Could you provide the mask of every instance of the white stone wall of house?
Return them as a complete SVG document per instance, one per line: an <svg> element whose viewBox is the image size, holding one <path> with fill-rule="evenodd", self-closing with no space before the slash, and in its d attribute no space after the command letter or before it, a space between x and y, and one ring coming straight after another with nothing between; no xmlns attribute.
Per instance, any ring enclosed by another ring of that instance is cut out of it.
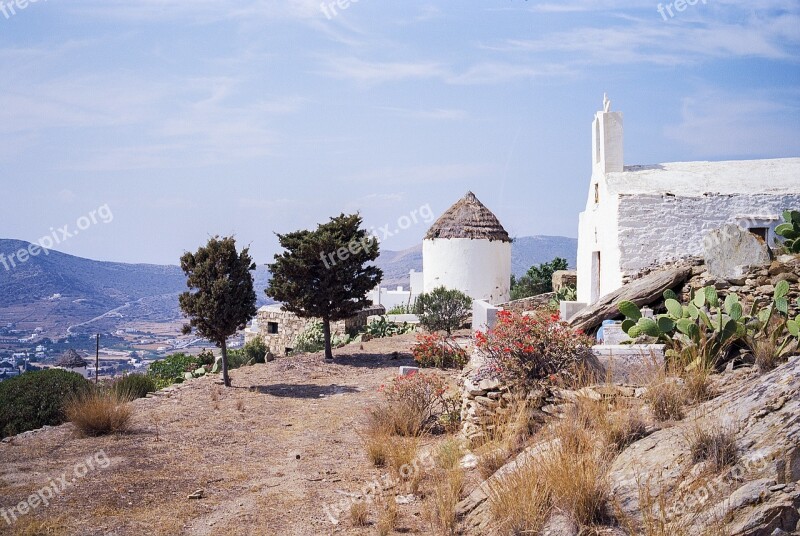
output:
<svg viewBox="0 0 800 536"><path fill-rule="evenodd" d="M774 229L780 222L780 215L784 210L800 206L800 191L796 194L773 195L769 194L739 194L697 197L679 197L663 195L639 195L621 196L619 205L618 238L621 260L619 271L622 277L634 275L651 266L664 264L693 256L702 256L704 241L710 232L727 224L738 224L748 227L768 226L768 240L774 244Z"/></svg>

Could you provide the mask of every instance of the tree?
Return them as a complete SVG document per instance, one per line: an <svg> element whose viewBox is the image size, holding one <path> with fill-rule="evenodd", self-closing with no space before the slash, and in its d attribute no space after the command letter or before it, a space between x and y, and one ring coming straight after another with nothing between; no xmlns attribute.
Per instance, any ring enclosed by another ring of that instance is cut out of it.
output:
<svg viewBox="0 0 800 536"><path fill-rule="evenodd" d="M512 275L511 288L511 295L512 301L546 293L553 291L552 282L552 277L555 271L568 270L568 262L565 258L556 257L553 261L535 266L533 266L518 280Z"/></svg>
<svg viewBox="0 0 800 536"><path fill-rule="evenodd" d="M330 323L349 318L369 304L366 294L381 282L383 273L378 267L364 264L375 260L379 255L379 246L377 238L368 234L366 230L360 228L362 220L359 214L346 215L341 214L312 231L303 230L277 236L284 253L275 255L275 263L268 265L271 275L271 280L265 294L283 304L283 309L304 318L320 318L323 324L326 359L332 359Z"/></svg>
<svg viewBox="0 0 800 536"><path fill-rule="evenodd" d="M235 239L231 237L220 238L216 236L209 239L207 245L198 249L196 253L187 252L181 258L181 267L187 276L187 285L190 290L181 294L179 298L180 307L190 320L189 324L184 326L184 333L189 334L193 328L201 335L216 344L222 351L222 366L223 380L226 387L231 386L228 370L227 339L238 331L244 329L247 322L256 315L256 296L251 273L256 267L246 247L239 254L236 249Z"/></svg>
<svg viewBox="0 0 800 536"><path fill-rule="evenodd" d="M419 296L415 304L415 312L419 317L420 324L430 332L445 331L449 334L462 326L471 313L472 299L461 291L454 289L450 290L441 286L433 289L430 293L424 293Z"/></svg>

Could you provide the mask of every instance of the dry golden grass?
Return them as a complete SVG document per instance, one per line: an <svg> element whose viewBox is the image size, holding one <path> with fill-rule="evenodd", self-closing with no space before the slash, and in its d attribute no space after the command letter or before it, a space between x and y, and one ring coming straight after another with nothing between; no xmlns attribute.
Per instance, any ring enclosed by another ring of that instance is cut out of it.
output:
<svg viewBox="0 0 800 536"><path fill-rule="evenodd" d="M765 373L775 369L783 362L779 354L777 341L773 341L769 336L765 338L759 338L753 341L752 346L755 359L755 363L758 369L761 373Z"/></svg>
<svg viewBox="0 0 800 536"><path fill-rule="evenodd" d="M647 432L647 426L637 407L630 407L613 413L609 413L602 423L601 434L602 432L605 442L615 451L620 452L633 443L646 436Z"/></svg>
<svg viewBox="0 0 800 536"><path fill-rule="evenodd" d="M508 461L512 457L521 451L540 427L540 423L533 418L531 401L518 397L510 402L503 413L496 413L488 426L484 427L484 432L482 444L477 445L478 453L478 470L483 478L488 478Z"/></svg>
<svg viewBox="0 0 800 536"><path fill-rule="evenodd" d="M425 430L427 415L412 404L400 403L401 402L392 403L384 402L374 407L370 412L370 418L368 427L370 431L378 431L406 437L416 437L422 434Z"/></svg>
<svg viewBox="0 0 800 536"><path fill-rule="evenodd" d="M487 479L491 476L504 465L505 465L511 456L503 443L489 442L481 446L478 453L478 461L477 468L479 473L483 479Z"/></svg>
<svg viewBox="0 0 800 536"><path fill-rule="evenodd" d="M693 403L700 403L709 400L715 396L714 392L711 385L711 376L714 370L709 366L702 366L689 371L684 374L684 387L686 392L686 396L689 401Z"/></svg>
<svg viewBox="0 0 800 536"><path fill-rule="evenodd" d="M93 389L84 394L78 395L66 402L64 410L67 419L73 423L83 436L95 437L124 431L128 428L133 412L131 405L114 391L102 389Z"/></svg>
<svg viewBox="0 0 800 536"><path fill-rule="evenodd" d="M377 502L378 514L378 518L376 526L377 532L379 536L387 536L396 528L399 515L399 511L397 503L394 496L392 495L385 499L382 499Z"/></svg>
<svg viewBox="0 0 800 536"><path fill-rule="evenodd" d="M409 470L413 470L413 463L417 455L419 448L419 440L415 437L406 438L400 437L393 437L387 444L387 449L389 465L396 473L402 475L407 474Z"/></svg>
<svg viewBox="0 0 800 536"><path fill-rule="evenodd" d="M462 446L460 441L454 438L449 438L445 440L438 446L435 458L436 464L440 469L446 470L452 470L458 468L459 466L463 451Z"/></svg>
<svg viewBox="0 0 800 536"><path fill-rule="evenodd" d="M662 374L655 377L647 387L645 398L651 409L655 418L660 421L681 420L685 417L685 408L687 401L687 395L684 387L680 385L676 378Z"/></svg>
<svg viewBox="0 0 800 536"><path fill-rule="evenodd" d="M363 501L353 502L350 508L349 514L352 525L358 527L363 527L368 525L368 505Z"/></svg>
<svg viewBox="0 0 800 536"><path fill-rule="evenodd" d="M456 534L457 522L456 508L464 490L464 474L460 467L448 470L441 470L437 472L435 485L426 506L426 516L431 524L433 531L437 534L449 536Z"/></svg>
<svg viewBox="0 0 800 536"><path fill-rule="evenodd" d="M558 448L548 450L538 462L541 478L546 481L552 497L552 505L569 516L578 524L585 525L603 521L607 514L607 505L610 494L607 479L607 473L611 458L606 448L595 440L593 431L582 426L580 422L574 420L566 419L551 428L552 437L558 442Z"/></svg>
<svg viewBox="0 0 800 536"><path fill-rule="evenodd" d="M387 464L389 457L389 444L393 438L387 434L378 432L368 432L362 439L367 456L370 462L377 467L383 467Z"/></svg>
<svg viewBox="0 0 800 536"><path fill-rule="evenodd" d="M735 464L738 460L738 450L736 444L736 435L733 429L717 426L705 427L696 423L688 435L692 460L695 463L706 461L710 462L713 470L718 472L724 468Z"/></svg>
<svg viewBox="0 0 800 536"><path fill-rule="evenodd" d="M542 478L538 465L531 462L516 471L512 472L497 479L491 486L489 501L490 512L500 535L539 534L551 512L551 495L548 481Z"/></svg>
<svg viewBox="0 0 800 536"><path fill-rule="evenodd" d="M14 534L18 536L68 536L74 534L68 529L68 525L60 519L46 520L45 521L22 517L15 523Z"/></svg>

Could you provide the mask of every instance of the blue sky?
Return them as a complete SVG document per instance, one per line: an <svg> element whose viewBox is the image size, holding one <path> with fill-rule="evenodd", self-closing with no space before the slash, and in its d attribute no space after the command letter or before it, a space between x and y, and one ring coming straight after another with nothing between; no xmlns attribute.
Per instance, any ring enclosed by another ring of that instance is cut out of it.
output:
<svg viewBox="0 0 800 536"><path fill-rule="evenodd" d="M326 17L319 0L41 0L0 19L0 181L2 205L0 237L33 241L107 204L114 221L95 224L55 248L94 259L175 264L183 251L197 248L212 234L236 234L260 263L269 262L278 245L273 233L309 227L337 213L360 210L368 226L397 228L397 220L427 205L438 215L470 189L499 216L511 235L549 234L575 236L590 177L591 120L607 91L615 109L625 112L625 164L800 156L800 3L795 0L701 0L661 16L657 2L601 0L528 1L496 0L453 2L362 0ZM384 240L385 248L399 249L419 243L428 225L420 221Z"/></svg>

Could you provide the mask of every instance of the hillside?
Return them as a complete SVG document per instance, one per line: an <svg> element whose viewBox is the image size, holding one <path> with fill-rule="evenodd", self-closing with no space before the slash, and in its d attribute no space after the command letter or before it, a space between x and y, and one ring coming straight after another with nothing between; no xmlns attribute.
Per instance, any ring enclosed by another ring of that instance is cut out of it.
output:
<svg viewBox="0 0 800 536"><path fill-rule="evenodd" d="M576 267L577 245L577 239L557 236L543 236L517 237L512 244L512 272L517 276L523 275L531 266L550 261L557 257L562 257L567 259L571 267ZM383 286L391 287L399 285L408 286L410 270L422 271L422 245L418 245L401 251L383 251L376 264L384 271Z"/></svg>
<svg viewBox="0 0 800 536"><path fill-rule="evenodd" d="M125 322L166 322L178 320L181 316L176 296L185 289L185 278L179 267L174 265L131 264L91 260L51 250L47 255L41 254L6 270L0 263L0 327L14 321L20 329L31 330L40 326L47 334L60 336L70 328L111 312L101 322L91 322L92 329L111 330ZM517 237L512 248L512 271L520 276L532 265L552 260L556 256L565 257L574 266L577 246L576 239L550 236ZM376 263L384 270L384 286L408 285L408 274L411 269L422 271L422 245L400 251L385 250ZM261 262L255 272L255 285L259 306L272 303L264 293L270 274ZM0 239L0 252L7 256L30 245L26 241Z"/></svg>

